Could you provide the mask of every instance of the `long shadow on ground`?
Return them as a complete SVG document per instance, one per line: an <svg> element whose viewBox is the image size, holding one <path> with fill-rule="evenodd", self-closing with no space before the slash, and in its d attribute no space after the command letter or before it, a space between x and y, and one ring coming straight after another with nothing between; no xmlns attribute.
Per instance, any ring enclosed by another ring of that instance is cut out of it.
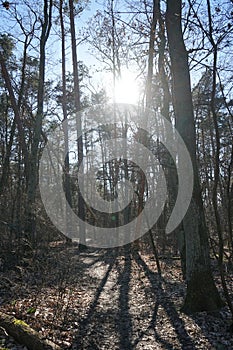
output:
<svg viewBox="0 0 233 350"><path fill-rule="evenodd" d="M130 312L129 307L129 293L131 273L131 257L130 252L128 247L125 247L125 258L123 270L121 274L119 274L118 281L120 287L119 298L119 309L118 330L120 339L119 341L120 349L124 349L131 350L133 349L132 344L132 321Z"/></svg>
<svg viewBox="0 0 233 350"><path fill-rule="evenodd" d="M96 290L96 292L94 298L89 307L89 309L85 317L80 321L79 325L79 329L73 343L72 349L83 349L83 348L92 350L99 349L98 345L91 341L91 338L87 345L85 345L86 338L90 330L88 328L90 327L92 319L94 316L96 312L96 308L98 305L99 300L101 293L102 293L110 274L116 261L117 253L113 255L111 255L111 259L109 261L109 255L107 252L105 255L104 253L104 257L109 263L109 265L106 273L105 274ZM105 318L103 312L99 319L100 324L101 326L101 318ZM99 328L99 333L98 337L101 335L101 331ZM98 259L94 262L101 261L101 259Z"/></svg>
<svg viewBox="0 0 233 350"><path fill-rule="evenodd" d="M137 345L144 335L151 329L154 331L154 337L156 342L160 344L161 348L164 349L170 350L174 349L174 345L161 337L156 330L156 324L158 312L159 305L164 309L170 321L172 327L176 333L182 349L187 350L195 350L196 348L192 340L185 329L184 324L172 302L169 300L169 296L164 289L162 285L162 280L156 272L151 271L145 262L141 257L138 252L135 252L134 255L135 260L138 266L142 268L146 276L150 282L156 301L154 308L154 312L149 325L146 331L142 331L141 333L134 342L133 349Z"/></svg>

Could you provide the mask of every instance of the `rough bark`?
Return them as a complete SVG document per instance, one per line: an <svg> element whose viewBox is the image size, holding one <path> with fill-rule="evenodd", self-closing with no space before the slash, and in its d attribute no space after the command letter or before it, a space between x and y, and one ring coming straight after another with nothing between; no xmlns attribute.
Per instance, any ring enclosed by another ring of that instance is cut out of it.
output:
<svg viewBox="0 0 233 350"><path fill-rule="evenodd" d="M167 0L166 24L173 82L173 96L176 119L176 127L184 141L188 150L193 164L194 180L194 184L192 200L186 215L183 221L186 243L186 270L187 290L183 308L184 312L210 311L218 309L222 306L222 302L216 287L214 283L210 266L209 249L208 238L202 202L196 158L196 144L194 118L188 62L188 57L183 38L181 23L181 0Z"/></svg>

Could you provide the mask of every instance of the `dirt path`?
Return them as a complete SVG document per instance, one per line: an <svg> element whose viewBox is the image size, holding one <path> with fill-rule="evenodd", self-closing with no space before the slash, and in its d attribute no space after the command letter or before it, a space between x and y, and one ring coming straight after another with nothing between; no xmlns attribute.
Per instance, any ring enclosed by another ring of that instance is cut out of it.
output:
<svg viewBox="0 0 233 350"><path fill-rule="evenodd" d="M122 248L118 251L90 250L79 253L75 247L68 247L52 252L44 262L44 270L34 268L22 268L21 273L16 269L11 274L11 288L7 291L2 288L1 303L1 309L24 320L34 328L58 344L64 349L91 350L118 350L183 349L187 350L196 349L233 349L233 337L228 331L228 325L229 315L226 308L219 313L214 314L200 313L192 317L182 314L178 311L182 303L184 292L184 284L182 280L178 261L172 260L162 263L162 279L157 275L154 257L137 253L131 254L129 250ZM6 336L0 335L0 341L7 348L9 341ZM7 349L23 349L19 347L10 340L13 347ZM8 272L3 272L1 277L5 277Z"/></svg>

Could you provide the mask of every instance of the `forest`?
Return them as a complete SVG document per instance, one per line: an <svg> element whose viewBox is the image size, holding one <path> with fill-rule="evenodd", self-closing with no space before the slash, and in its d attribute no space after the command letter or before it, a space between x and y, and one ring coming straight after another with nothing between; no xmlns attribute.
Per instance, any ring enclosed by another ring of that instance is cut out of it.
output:
<svg viewBox="0 0 233 350"><path fill-rule="evenodd" d="M13 0L0 2L0 280L0 350L30 350L55 349L92 350L207 349L224 350L233 349L233 52L233 0L56 0Z"/></svg>

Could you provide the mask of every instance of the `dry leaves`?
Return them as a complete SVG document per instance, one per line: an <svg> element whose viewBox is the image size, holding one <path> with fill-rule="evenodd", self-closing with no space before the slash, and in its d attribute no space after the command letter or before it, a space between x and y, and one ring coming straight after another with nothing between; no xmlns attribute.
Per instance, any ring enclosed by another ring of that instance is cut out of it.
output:
<svg viewBox="0 0 233 350"><path fill-rule="evenodd" d="M233 336L228 330L230 315L226 307L216 314L199 313L190 317L179 312L185 291L185 286L182 280L179 260L163 260L163 275L161 279L156 272L156 265L152 256L135 253L133 257L129 251L124 249L120 251L90 250L79 254L75 246L61 246L51 248L47 257L40 261L39 258L29 266L19 266L0 274L1 291L0 296L1 309L5 312L24 320L33 328L65 349L101 350L184 349L212 349L221 350L233 348ZM22 346L18 345L0 329L0 346L13 350L27 350ZM232 273L228 278L228 284L233 288ZM217 274L215 279L220 286Z"/></svg>

